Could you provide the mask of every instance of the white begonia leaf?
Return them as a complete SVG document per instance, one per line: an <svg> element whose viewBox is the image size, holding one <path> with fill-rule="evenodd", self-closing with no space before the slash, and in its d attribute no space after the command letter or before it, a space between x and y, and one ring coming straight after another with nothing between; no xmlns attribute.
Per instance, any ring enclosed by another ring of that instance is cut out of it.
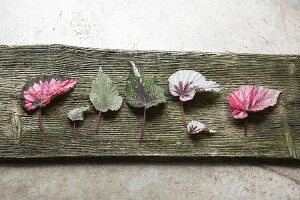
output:
<svg viewBox="0 0 300 200"><path fill-rule="evenodd" d="M84 119L84 112L88 111L91 108L88 106L84 107L75 108L73 109L68 112L68 118L72 121L80 121L78 120L83 121Z"/></svg>
<svg viewBox="0 0 300 200"><path fill-rule="evenodd" d="M90 100L93 104L96 110L100 111L101 112L106 112L109 110L115 111L119 109L121 109L120 108L122 104L122 98L119 94L116 86L112 81L103 71L101 67L100 66L98 74L95 79L92 83L90 95Z"/></svg>
<svg viewBox="0 0 300 200"><path fill-rule="evenodd" d="M189 134L196 134L202 132L216 133L215 132L215 131L208 128L202 123L197 121L192 121L190 122L189 122L187 126L187 130Z"/></svg>
<svg viewBox="0 0 300 200"><path fill-rule="evenodd" d="M207 81L205 77L200 73L193 70L179 70L170 76L168 80L169 82L169 87L170 93L174 96L179 96L180 101L187 101L193 99L194 96L196 92L196 90L211 91L219 92L222 88L219 84L213 81Z"/></svg>

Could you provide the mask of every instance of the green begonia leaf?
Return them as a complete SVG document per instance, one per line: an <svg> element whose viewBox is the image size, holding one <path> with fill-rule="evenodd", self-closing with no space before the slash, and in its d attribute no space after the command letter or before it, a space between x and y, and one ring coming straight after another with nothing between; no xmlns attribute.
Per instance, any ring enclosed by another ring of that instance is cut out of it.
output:
<svg viewBox="0 0 300 200"><path fill-rule="evenodd" d="M129 63L132 65L132 70L131 68L130 74L127 80L126 95L126 99L129 105L130 105L137 108L144 108L144 116L142 121L141 132L139 142L140 143L143 141L145 125L146 115L146 110L151 107L166 102L167 99L162 88L155 84L155 82L154 78L150 76L146 76L141 69L140 69L132 62Z"/></svg>
<svg viewBox="0 0 300 200"><path fill-rule="evenodd" d="M96 110L100 111L101 112L106 112L109 110L115 111L119 109L121 109L120 108L122 104L122 98L119 94L116 86L112 81L103 71L101 67L100 66L98 74L95 79L92 83L90 95L90 100L93 104Z"/></svg>
<svg viewBox="0 0 300 200"><path fill-rule="evenodd" d="M132 66L132 68L130 72L130 74L127 80L126 97L127 102L132 106L138 108L145 107L146 109L159 104L162 103L166 102L167 98L164 94L164 89L159 86L155 84L155 81L153 77L145 75L142 70L141 70L132 62L130 62Z"/></svg>

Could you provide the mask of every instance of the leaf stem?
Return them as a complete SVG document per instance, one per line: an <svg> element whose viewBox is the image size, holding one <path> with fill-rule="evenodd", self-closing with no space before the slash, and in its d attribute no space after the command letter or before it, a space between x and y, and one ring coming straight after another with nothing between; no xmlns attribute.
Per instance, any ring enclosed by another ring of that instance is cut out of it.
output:
<svg viewBox="0 0 300 200"><path fill-rule="evenodd" d="M75 140L76 137L76 121L73 121L73 136Z"/></svg>
<svg viewBox="0 0 300 200"><path fill-rule="evenodd" d="M146 110L147 110L145 106L144 109L144 114L142 122L141 131L139 142L139 144L142 143L144 136L145 123L146 117Z"/></svg>
<svg viewBox="0 0 300 200"><path fill-rule="evenodd" d="M45 129L44 130L42 119L42 107L40 107L39 110L39 127L41 134L43 134Z"/></svg>
<svg viewBox="0 0 300 200"><path fill-rule="evenodd" d="M181 109L182 123L183 127L186 128L187 127L186 122L185 114L183 104L182 100L181 102L180 100L181 104Z"/></svg>
<svg viewBox="0 0 300 200"><path fill-rule="evenodd" d="M97 116L96 131L98 134L100 131L100 125L101 115L101 111L99 111L99 114Z"/></svg>
<svg viewBox="0 0 300 200"><path fill-rule="evenodd" d="M244 136L247 137L248 124L248 120L246 117L244 120Z"/></svg>

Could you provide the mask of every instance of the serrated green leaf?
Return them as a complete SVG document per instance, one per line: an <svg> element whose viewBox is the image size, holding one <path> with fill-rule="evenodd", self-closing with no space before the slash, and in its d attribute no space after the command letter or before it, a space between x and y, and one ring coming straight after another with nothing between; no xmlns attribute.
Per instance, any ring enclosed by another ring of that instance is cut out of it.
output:
<svg viewBox="0 0 300 200"><path fill-rule="evenodd" d="M122 98L119 94L116 86L112 81L103 71L101 67L100 66L98 74L95 79L92 83L90 95L90 100L93 104L96 110L100 111L101 112L108 112L106 111L111 110L113 111L117 110L121 107L122 103Z"/></svg>
<svg viewBox="0 0 300 200"><path fill-rule="evenodd" d="M167 99L165 95L164 94L164 89L159 86L155 84L155 81L153 77L145 75L142 70L141 70L132 62L130 62L132 66L129 77L128 76L126 91L126 99L129 104L134 107L141 108L141 107L145 107L146 109L159 104L160 103L164 103Z"/></svg>

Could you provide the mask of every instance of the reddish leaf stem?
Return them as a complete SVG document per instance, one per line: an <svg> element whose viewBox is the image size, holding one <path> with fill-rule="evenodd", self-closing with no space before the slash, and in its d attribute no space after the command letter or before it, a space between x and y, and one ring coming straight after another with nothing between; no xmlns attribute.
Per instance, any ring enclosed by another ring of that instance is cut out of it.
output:
<svg viewBox="0 0 300 200"><path fill-rule="evenodd" d="M139 142L140 143L142 143L144 136L145 123L146 117L146 107L144 107L144 114L142 122L141 131Z"/></svg>
<svg viewBox="0 0 300 200"><path fill-rule="evenodd" d="M183 127L186 128L187 127L186 122L185 114L183 104L182 100L181 102L180 100L181 104L181 109L182 123Z"/></svg>
<svg viewBox="0 0 300 200"><path fill-rule="evenodd" d="M101 115L101 111L99 111L99 114L97 116L96 131L98 134L100 131L100 125Z"/></svg>
<svg viewBox="0 0 300 200"><path fill-rule="evenodd" d="M44 130L42 119L42 109L40 106L39 111L39 128L41 133L43 134L45 129Z"/></svg>
<svg viewBox="0 0 300 200"><path fill-rule="evenodd" d="M73 121L73 137L75 140L76 136L76 121Z"/></svg>
<svg viewBox="0 0 300 200"><path fill-rule="evenodd" d="M244 120L244 132L245 138L247 135L248 125L248 121L246 117Z"/></svg>

